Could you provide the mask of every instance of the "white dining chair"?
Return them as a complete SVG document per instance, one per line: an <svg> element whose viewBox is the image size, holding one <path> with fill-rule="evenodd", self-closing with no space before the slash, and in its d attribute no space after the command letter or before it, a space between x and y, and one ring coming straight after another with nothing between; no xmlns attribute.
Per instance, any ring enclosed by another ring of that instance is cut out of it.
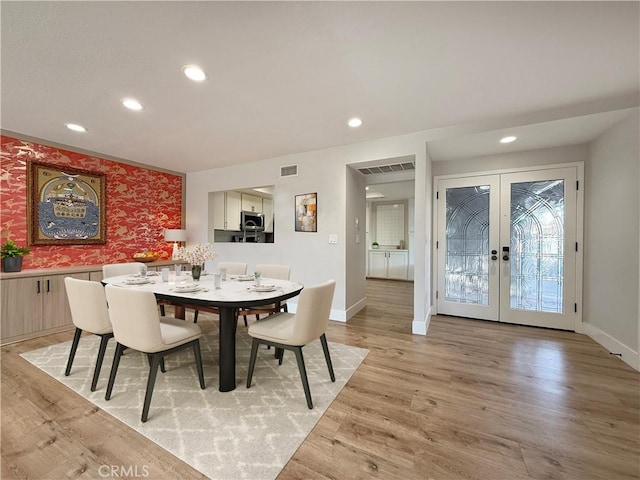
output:
<svg viewBox="0 0 640 480"><path fill-rule="evenodd" d="M150 367L141 419L142 423L147 421L158 368L163 362L164 357L184 348L193 348L201 390L205 387L199 338L203 335L199 325L171 317L159 317L156 305L155 295L149 291L129 289L107 284L105 289L110 321L113 327L113 332L117 343L109 380L104 400L110 400L114 385L121 356L125 347L147 354Z"/></svg>
<svg viewBox="0 0 640 480"><path fill-rule="evenodd" d="M260 272L263 279L270 279L290 280L290 266L279 264L256 264L255 268L255 272ZM238 314L243 316L245 327L248 326L247 315L255 315L256 321L260 320L260 315L270 315L282 311L288 311L286 301L284 304L278 303L252 308L252 307L241 309Z"/></svg>
<svg viewBox="0 0 640 480"><path fill-rule="evenodd" d="M65 371L65 376L69 376L83 330L101 337L100 343L90 390L95 392L108 341L114 336L113 331L109 318L104 288L101 283L92 281L66 277L64 281L72 319L75 326L75 331Z"/></svg>
<svg viewBox="0 0 640 480"><path fill-rule="evenodd" d="M231 262L227 261L225 262L220 262L217 264L218 272L225 267L227 275L245 275L247 268L247 263L239 262Z"/></svg>
<svg viewBox="0 0 640 480"><path fill-rule="evenodd" d="M283 312L272 315L249 326L248 332L252 339L252 343L247 380L247 388L250 388L258 351L258 346L263 343L284 350L291 350L295 353L308 408L312 409L313 405L304 361L302 348L309 343L319 338L321 342L331 381L335 383L335 377L325 334L328 324L336 281L330 280L323 284L311 287L305 287L300 294L295 314Z"/></svg>
<svg viewBox="0 0 640 480"><path fill-rule="evenodd" d="M128 262L130 263L125 263L107 264L103 265L102 269L103 273L103 278L125 275L132 275L140 273L140 267L144 266L144 263L140 262Z"/></svg>

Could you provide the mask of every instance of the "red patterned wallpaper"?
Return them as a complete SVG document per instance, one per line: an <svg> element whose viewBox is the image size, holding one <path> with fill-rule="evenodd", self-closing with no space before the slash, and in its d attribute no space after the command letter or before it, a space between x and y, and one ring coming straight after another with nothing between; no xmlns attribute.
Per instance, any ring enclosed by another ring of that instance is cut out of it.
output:
<svg viewBox="0 0 640 480"><path fill-rule="evenodd" d="M1 142L0 171L0 237L2 242L10 238L20 245L27 245L27 181L26 164L30 161L60 165L67 165L77 168L106 174L106 214L107 224L106 245L77 245L31 246L31 253L23 258L23 269L60 267L82 265L95 265L131 261L133 253L149 250L161 252L164 259L170 258L172 245L163 240L165 228L180 228L182 205L182 177L87 155L24 141L0 135Z"/></svg>

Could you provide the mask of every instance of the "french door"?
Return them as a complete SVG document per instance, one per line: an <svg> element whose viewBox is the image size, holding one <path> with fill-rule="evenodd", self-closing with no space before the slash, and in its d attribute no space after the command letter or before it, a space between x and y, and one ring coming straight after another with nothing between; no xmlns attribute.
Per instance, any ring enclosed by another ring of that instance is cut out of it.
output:
<svg viewBox="0 0 640 480"><path fill-rule="evenodd" d="M577 207L577 166L530 171L437 180L437 256L438 266L437 313L489 320L569 330L574 330L576 325Z"/></svg>

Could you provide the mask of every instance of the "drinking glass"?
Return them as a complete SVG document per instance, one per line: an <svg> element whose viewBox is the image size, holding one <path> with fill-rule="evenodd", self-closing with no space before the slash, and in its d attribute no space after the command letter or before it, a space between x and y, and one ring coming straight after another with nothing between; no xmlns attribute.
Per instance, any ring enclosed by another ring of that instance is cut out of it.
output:
<svg viewBox="0 0 640 480"><path fill-rule="evenodd" d="M260 286L261 282L261 272L256 271L254 274L254 282L255 286Z"/></svg>

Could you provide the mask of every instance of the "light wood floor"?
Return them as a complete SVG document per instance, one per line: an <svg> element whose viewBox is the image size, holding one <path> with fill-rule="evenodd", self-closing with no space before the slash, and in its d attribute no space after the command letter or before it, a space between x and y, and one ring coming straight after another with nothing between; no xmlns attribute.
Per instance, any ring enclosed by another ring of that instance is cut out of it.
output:
<svg viewBox="0 0 640 480"><path fill-rule="evenodd" d="M369 305L346 324L332 322L327 334L328 340L368 348L370 354L281 473L278 479L474 479L489 480L546 479L636 479L640 478L639 374L587 337L571 333L439 316L433 317L426 337L411 335L412 283L368 280ZM2 478L104 478L104 466L138 466L138 472L121 470L109 478L192 479L202 475L21 359L18 353L72 339L71 331L2 348Z"/></svg>

